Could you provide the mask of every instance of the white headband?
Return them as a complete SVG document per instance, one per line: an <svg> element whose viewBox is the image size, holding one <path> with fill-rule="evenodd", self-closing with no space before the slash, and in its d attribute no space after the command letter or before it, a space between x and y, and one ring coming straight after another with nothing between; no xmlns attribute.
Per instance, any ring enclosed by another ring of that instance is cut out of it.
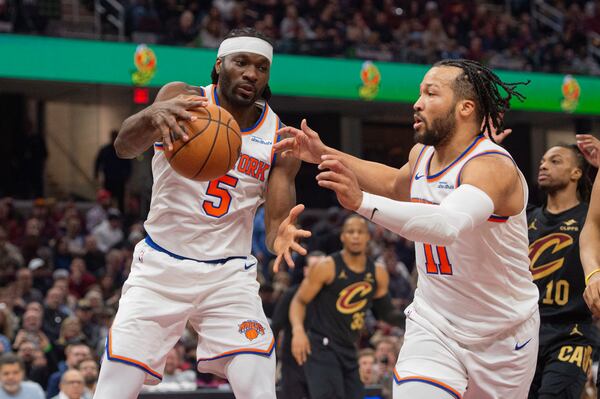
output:
<svg viewBox="0 0 600 399"><path fill-rule="evenodd" d="M218 50L217 57L221 57L235 53L246 52L261 55L268 59L270 63L272 63L273 51L271 44L264 40L256 37L241 36L226 39L221 43Z"/></svg>

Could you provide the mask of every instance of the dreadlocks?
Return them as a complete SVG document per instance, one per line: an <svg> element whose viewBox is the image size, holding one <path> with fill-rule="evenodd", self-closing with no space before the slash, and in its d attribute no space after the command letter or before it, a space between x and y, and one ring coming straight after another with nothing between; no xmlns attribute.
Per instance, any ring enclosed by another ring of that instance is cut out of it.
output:
<svg viewBox="0 0 600 399"><path fill-rule="evenodd" d="M531 81L510 83L504 82L490 69L475 61L463 59L452 60L448 59L437 62L434 67L448 66L460 68L463 72L458 76L454 82L454 92L457 99L468 99L476 102L476 113L478 120L483 122L482 133L487 131L491 140L493 140L491 133L492 127L499 131L502 131L504 113L510 108L510 101L514 95L521 103L526 97L517 91L516 87L520 85L527 85ZM506 94L504 98L497 87L500 86Z"/></svg>
<svg viewBox="0 0 600 399"><path fill-rule="evenodd" d="M582 153L579 149L576 144L561 144L556 145L559 147L567 149L571 151L575 159L575 163L577 168L581 170L582 174L581 178L577 181L577 192L579 200L584 202L588 202L590 197L590 193L592 185L592 181L590 177L590 166L586 160Z"/></svg>
<svg viewBox="0 0 600 399"><path fill-rule="evenodd" d="M272 44L270 40L264 35L258 31L252 28L240 28L238 29L234 29L229 32L223 40L234 37L254 37L259 38L271 44ZM266 101L269 101L272 95L271 90L268 83L260 96ZM213 84L218 84L218 74L214 65L211 74L211 79Z"/></svg>

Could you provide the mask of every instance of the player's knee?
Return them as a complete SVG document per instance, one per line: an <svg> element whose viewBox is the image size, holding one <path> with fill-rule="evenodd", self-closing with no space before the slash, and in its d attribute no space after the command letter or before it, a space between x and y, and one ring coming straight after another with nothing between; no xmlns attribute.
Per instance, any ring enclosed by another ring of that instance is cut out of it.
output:
<svg viewBox="0 0 600 399"><path fill-rule="evenodd" d="M225 367L225 373L233 389L236 398L243 399L275 399L275 369L276 367L275 356L273 353L271 356L243 355L234 356Z"/></svg>

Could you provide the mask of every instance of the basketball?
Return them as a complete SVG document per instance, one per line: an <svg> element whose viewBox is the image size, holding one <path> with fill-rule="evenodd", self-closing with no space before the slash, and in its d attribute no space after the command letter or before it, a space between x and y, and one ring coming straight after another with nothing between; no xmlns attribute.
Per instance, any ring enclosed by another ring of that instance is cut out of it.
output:
<svg viewBox="0 0 600 399"><path fill-rule="evenodd" d="M187 178L198 181L208 181L225 175L235 164L240 154L242 142L239 125L228 111L214 104L206 106L190 111L198 118L193 121L179 121L189 135L187 143L180 139L172 143L174 148L170 151L165 147L165 154L172 168L181 175Z"/></svg>

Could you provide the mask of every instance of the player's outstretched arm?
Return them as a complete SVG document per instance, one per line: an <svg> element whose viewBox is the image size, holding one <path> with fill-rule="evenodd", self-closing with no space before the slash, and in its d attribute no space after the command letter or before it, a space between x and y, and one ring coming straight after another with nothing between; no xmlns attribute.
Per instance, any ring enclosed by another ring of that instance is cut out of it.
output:
<svg viewBox="0 0 600 399"><path fill-rule="evenodd" d="M331 283L335 277L335 263L332 257L328 257L310 269L292 300L290 307L289 314L290 323L292 327L292 353L298 364L301 365L305 363L311 352L309 339L304 328L304 323L306 315L306 307L316 296L325 285Z"/></svg>
<svg viewBox="0 0 600 399"><path fill-rule="evenodd" d="M586 278L586 287L584 293L584 299L595 317L600 317L600 173L598 173L592 190L592 194L589 208L584 227L581 233L579 242L580 248L580 255L582 264Z"/></svg>
<svg viewBox="0 0 600 399"><path fill-rule="evenodd" d="M507 158L493 155L482 156L471 161L463 169L461 185L450 194L438 205L397 201L381 196L371 194L361 191L355 175L338 156L327 155L319 166L323 171L317 177L319 185L335 191L340 204L347 209L355 211L370 220L412 241L425 242L437 245L449 245L454 242L461 232L473 229L486 221L492 213L504 216L517 215L524 207L524 189L517 170L512 161Z"/></svg>
<svg viewBox="0 0 600 399"><path fill-rule="evenodd" d="M201 96L200 88L188 85L182 82L172 82L161 88L153 104L126 119L122 125L114 145L118 156L122 158L133 158L144 152L155 142L162 142L167 148L172 149L172 142L180 138L187 142L188 135L177 121L184 120L192 120L196 117L188 111L208 104L206 97Z"/></svg>
<svg viewBox="0 0 600 399"><path fill-rule="evenodd" d="M301 129L287 126L279 130L279 134L289 136L274 145L275 151L281 153L282 159L291 156L309 163L321 163L323 155L335 155L341 158L344 162L355 174L361 189L367 192L400 200L408 200L409 195L408 190L410 179L410 167L408 163L400 169L394 168L380 163L363 160L325 145L321 140L318 133L309 127L304 118L301 124ZM419 154L413 149L410 154L415 158ZM419 151L422 146L416 145Z"/></svg>
<svg viewBox="0 0 600 399"><path fill-rule="evenodd" d="M277 256L274 265L274 272L278 271L280 263L284 260L290 268L294 266L291 251L295 251L306 256L306 251L297 241L302 238L310 237L311 232L296 228L296 219L304 209L303 205L294 206L296 202L296 196L294 180L300 166L300 161L292 157L283 159L278 159L269 176L265 210L266 244L269 250Z"/></svg>

